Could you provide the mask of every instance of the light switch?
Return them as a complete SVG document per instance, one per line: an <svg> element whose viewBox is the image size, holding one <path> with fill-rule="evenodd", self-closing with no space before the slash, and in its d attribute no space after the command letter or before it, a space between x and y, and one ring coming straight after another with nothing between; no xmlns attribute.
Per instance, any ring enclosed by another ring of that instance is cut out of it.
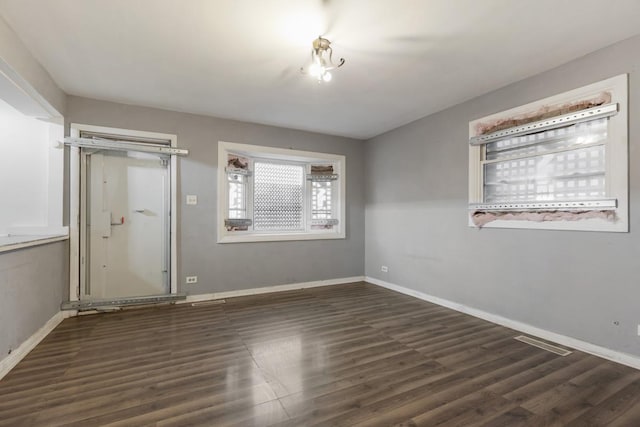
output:
<svg viewBox="0 0 640 427"><path fill-rule="evenodd" d="M186 204L189 205L197 205L197 195L186 195Z"/></svg>

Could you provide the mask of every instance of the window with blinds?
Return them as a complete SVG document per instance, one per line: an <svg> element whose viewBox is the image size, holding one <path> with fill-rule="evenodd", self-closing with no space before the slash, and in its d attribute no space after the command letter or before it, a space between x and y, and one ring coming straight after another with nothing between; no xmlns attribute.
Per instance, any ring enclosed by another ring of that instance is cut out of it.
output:
<svg viewBox="0 0 640 427"><path fill-rule="evenodd" d="M628 231L627 196L627 135L626 74L521 107L474 121L470 123L470 191L469 195L470 225L518 228L536 228L611 231Z"/></svg>
<svg viewBox="0 0 640 427"><path fill-rule="evenodd" d="M220 223L218 241L222 243L277 240L294 240L344 238L344 190L345 186L344 165L344 156L306 152L224 142L219 142L219 209Z"/></svg>

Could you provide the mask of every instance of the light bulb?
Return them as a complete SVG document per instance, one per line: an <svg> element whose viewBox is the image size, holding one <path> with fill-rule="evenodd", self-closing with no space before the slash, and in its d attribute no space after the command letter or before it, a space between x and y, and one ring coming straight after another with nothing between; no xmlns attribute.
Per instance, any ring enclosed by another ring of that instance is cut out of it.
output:
<svg viewBox="0 0 640 427"><path fill-rule="evenodd" d="M332 77L331 73L327 71L323 74L322 79L326 82L330 82L332 78Z"/></svg>
<svg viewBox="0 0 640 427"><path fill-rule="evenodd" d="M309 74L314 77L319 77L321 74L322 68L319 64L315 63L312 63L309 68Z"/></svg>

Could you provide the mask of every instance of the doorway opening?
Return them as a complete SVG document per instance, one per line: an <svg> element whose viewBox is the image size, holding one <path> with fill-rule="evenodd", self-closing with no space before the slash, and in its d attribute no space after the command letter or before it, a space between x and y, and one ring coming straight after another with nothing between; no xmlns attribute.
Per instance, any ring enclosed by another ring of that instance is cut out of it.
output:
<svg viewBox="0 0 640 427"><path fill-rule="evenodd" d="M178 143L175 135L73 124L71 128L70 183L71 204L70 211L70 300L66 308L124 305L134 303L159 302L182 298L177 293L176 214L176 155L172 153Z"/></svg>

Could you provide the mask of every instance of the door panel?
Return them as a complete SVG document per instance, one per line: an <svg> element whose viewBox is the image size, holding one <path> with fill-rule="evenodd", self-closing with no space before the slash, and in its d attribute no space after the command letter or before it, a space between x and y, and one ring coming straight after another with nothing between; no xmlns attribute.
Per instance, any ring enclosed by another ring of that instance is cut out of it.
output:
<svg viewBox="0 0 640 427"><path fill-rule="evenodd" d="M168 162L156 155L130 152L102 151L88 155L87 170L87 271L83 299L113 299L138 296L169 294L168 284L169 226L168 216L169 208L169 183Z"/></svg>

